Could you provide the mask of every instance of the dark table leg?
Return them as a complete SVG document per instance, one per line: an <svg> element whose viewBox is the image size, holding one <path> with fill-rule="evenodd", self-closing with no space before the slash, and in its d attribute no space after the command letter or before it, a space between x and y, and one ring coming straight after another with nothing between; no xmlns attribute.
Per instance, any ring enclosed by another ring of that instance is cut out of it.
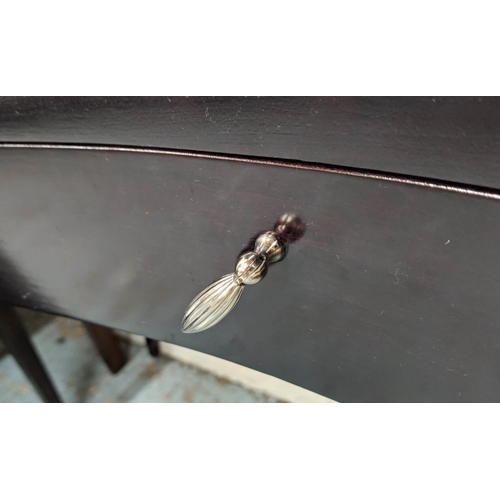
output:
<svg viewBox="0 0 500 500"><path fill-rule="evenodd" d="M159 346L158 341L146 337L147 346L149 351L150 355L154 357L158 357L159 355Z"/></svg>
<svg viewBox="0 0 500 500"><path fill-rule="evenodd" d="M60 398L36 351L22 322L15 310L11 306L0 305L0 337L9 351L14 357L44 402L51 402L56 403L61 402Z"/></svg>
<svg viewBox="0 0 500 500"><path fill-rule="evenodd" d="M122 348L120 340L117 335L114 334L112 329L91 323L83 322L86 329L93 341L99 353L112 373L116 373L126 364L127 360L126 356Z"/></svg>

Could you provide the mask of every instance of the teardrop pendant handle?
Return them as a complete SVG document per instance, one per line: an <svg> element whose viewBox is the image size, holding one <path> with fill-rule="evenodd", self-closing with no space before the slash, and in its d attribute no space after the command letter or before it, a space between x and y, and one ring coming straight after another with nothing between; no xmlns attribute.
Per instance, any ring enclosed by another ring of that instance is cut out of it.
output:
<svg viewBox="0 0 500 500"><path fill-rule="evenodd" d="M287 239L277 231L265 231L257 237L253 246L253 250L241 254L237 261L234 272L223 276L210 285L194 298L185 311L181 326L184 333L197 333L210 328L222 320L237 304L246 285L256 284L266 276L269 264L280 261L285 257L287 250Z"/></svg>

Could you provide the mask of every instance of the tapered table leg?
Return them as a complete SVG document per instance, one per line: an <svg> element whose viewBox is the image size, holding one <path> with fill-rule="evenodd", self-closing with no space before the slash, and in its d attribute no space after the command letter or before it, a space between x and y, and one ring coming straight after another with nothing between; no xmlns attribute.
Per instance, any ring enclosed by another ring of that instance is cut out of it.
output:
<svg viewBox="0 0 500 500"><path fill-rule="evenodd" d="M44 402L50 402L55 403L62 402L36 351L22 322L14 308L0 304L0 337L9 351L14 357Z"/></svg>

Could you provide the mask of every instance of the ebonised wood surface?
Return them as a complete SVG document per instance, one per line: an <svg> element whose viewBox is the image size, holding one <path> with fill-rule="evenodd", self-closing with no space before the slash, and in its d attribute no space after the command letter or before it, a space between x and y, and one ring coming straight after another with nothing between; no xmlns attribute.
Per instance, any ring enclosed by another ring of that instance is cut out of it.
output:
<svg viewBox="0 0 500 500"><path fill-rule="evenodd" d="M500 189L500 99L471 97L374 98L366 97L230 97L115 98L95 97L0 97L0 142L41 142L148 146L299 160L426 177Z"/></svg>
<svg viewBox="0 0 500 500"><path fill-rule="evenodd" d="M197 349L271 374L340 401L500 401L500 306L500 267L497 260L500 241L500 205L499 201L431 189L328 173L228 161L129 152L19 149L0 148L0 188L1 302L62 314ZM256 232L270 228L283 212L296 212L308 223L305 236L291 248L286 260L274 266L262 283L248 288L234 311L213 329L194 335L181 334L180 323L186 306L201 289L220 275L231 271L238 253Z"/></svg>

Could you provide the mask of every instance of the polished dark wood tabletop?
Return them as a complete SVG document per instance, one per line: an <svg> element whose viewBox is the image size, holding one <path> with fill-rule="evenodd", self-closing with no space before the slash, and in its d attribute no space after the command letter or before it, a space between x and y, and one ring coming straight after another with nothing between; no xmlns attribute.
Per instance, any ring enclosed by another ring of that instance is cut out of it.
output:
<svg viewBox="0 0 500 500"><path fill-rule="evenodd" d="M465 97L189 97L4 97L0 99L0 142L29 142L120 145L179 149L314 162L466 183L486 187L500 188L500 100L496 98Z"/></svg>

